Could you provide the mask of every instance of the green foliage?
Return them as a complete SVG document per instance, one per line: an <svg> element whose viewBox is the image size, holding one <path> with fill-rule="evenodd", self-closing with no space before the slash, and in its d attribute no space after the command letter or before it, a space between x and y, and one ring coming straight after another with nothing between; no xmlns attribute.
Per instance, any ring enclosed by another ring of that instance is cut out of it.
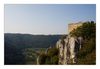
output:
<svg viewBox="0 0 100 69"><path fill-rule="evenodd" d="M53 47L54 48L49 48L46 54L44 53L40 54L39 59L39 63L42 64L58 64L58 59L59 61L58 57L58 53L59 53L57 48Z"/></svg>
<svg viewBox="0 0 100 69"><path fill-rule="evenodd" d="M57 48L53 47L54 48L50 48L47 53L47 54L50 58L50 60L48 60L52 63L50 64L58 64L58 59L59 61L58 56L58 54L59 52Z"/></svg>
<svg viewBox="0 0 100 69"><path fill-rule="evenodd" d="M87 55L84 56L84 58L78 58L78 60L77 64L82 64L91 65L96 64L96 51L95 50L93 51L92 52L87 54Z"/></svg>
<svg viewBox="0 0 100 69"><path fill-rule="evenodd" d="M95 28L96 24L96 22L95 24L92 20L91 22L86 22L81 25L83 26L79 26L79 27L75 29L71 32L69 33L73 36L78 36L76 37L81 36L85 39L88 39L92 37L95 37L96 27Z"/></svg>
<svg viewBox="0 0 100 69"><path fill-rule="evenodd" d="M58 54L58 49L54 47L55 48L52 48L48 49L48 53L47 51L48 56L52 57L53 56Z"/></svg>
<svg viewBox="0 0 100 69"><path fill-rule="evenodd" d="M51 45L52 47L62 35L38 35L24 34L14 34L6 33L5 35L4 33L5 39L5 44L9 43L9 46L12 46L10 45L14 46L19 49L32 48L47 48Z"/></svg>
<svg viewBox="0 0 100 69"><path fill-rule="evenodd" d="M51 58L52 60L51 59L52 63L53 64L58 64L58 61L59 59L57 55L56 55Z"/></svg>
<svg viewBox="0 0 100 69"><path fill-rule="evenodd" d="M46 49L47 48L40 48L39 51L39 53L45 53Z"/></svg>
<svg viewBox="0 0 100 69"><path fill-rule="evenodd" d="M96 64L96 22L95 24L92 20L91 22L87 22L83 23L83 25L75 29L71 32L70 33L71 36L76 36L76 37L80 36L84 38L84 41L82 47L79 51L77 55L77 64Z"/></svg>
<svg viewBox="0 0 100 69"><path fill-rule="evenodd" d="M49 56L47 56L45 63L46 64L52 64L51 61L51 57Z"/></svg>
<svg viewBox="0 0 100 69"><path fill-rule="evenodd" d="M11 64L11 65L14 64L36 64L36 54L38 55L39 53L37 52L33 52L36 51L38 51L40 49L40 52L44 52L44 50L40 48L45 48L44 49L49 47L50 45L53 46L62 35L37 35L23 34L18 34L20 33L16 34L10 33L5 33L4 36L4 42L5 48L4 46L5 55L4 53L5 58L3 59L5 59L5 63L6 65ZM28 49L31 48L30 50ZM24 52L24 56L23 54ZM34 51L33 50L34 48Z"/></svg>
<svg viewBox="0 0 100 69"><path fill-rule="evenodd" d="M45 64L46 59L47 57L45 53L41 53L39 57L39 64Z"/></svg>
<svg viewBox="0 0 100 69"><path fill-rule="evenodd" d="M85 41L81 50L79 51L78 56L78 64L95 64L96 62L95 63L96 59L96 54L95 50L96 50L95 38L91 38L90 40L85 40Z"/></svg>
<svg viewBox="0 0 100 69"><path fill-rule="evenodd" d="M23 51L24 58L23 58L25 62L25 64L36 64L36 60L37 56L36 51L35 53L34 49L30 48L28 48L24 50Z"/></svg>

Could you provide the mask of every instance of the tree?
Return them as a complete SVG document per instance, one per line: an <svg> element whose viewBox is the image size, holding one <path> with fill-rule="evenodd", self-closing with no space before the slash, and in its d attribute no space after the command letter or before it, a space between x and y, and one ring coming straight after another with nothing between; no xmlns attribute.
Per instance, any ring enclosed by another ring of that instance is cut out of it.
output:
<svg viewBox="0 0 100 69"><path fill-rule="evenodd" d="M58 55L58 49L54 47L50 49L48 49L48 53L47 51L48 56L53 57L51 56Z"/></svg>
<svg viewBox="0 0 100 69"><path fill-rule="evenodd" d="M79 37L80 36L84 38L84 39L88 39L92 37L95 37L96 27L95 28L96 24L97 23L93 23L95 22L93 21L89 22L86 22L81 25L83 26L80 26L77 28L71 31L73 32L70 32L70 35Z"/></svg>
<svg viewBox="0 0 100 69"><path fill-rule="evenodd" d="M45 53L41 53L39 57L39 64L45 64L46 59L47 57Z"/></svg>
<svg viewBox="0 0 100 69"><path fill-rule="evenodd" d="M58 59L59 61L58 55L56 55L51 58L52 64L58 64Z"/></svg>
<svg viewBox="0 0 100 69"><path fill-rule="evenodd" d="M58 64L58 59L59 61L58 56L58 54L59 52L57 48L55 47L51 48L50 47L45 55L45 53L41 53L39 57L39 63L42 64Z"/></svg>
<svg viewBox="0 0 100 69"><path fill-rule="evenodd" d="M81 25L83 26L80 26L72 31L71 33L70 31L70 35L73 36L79 37L79 36L83 37L84 40L82 48L80 49L77 55L77 64L95 64L96 62L96 23L93 22L95 21L90 21L92 22L86 22Z"/></svg>

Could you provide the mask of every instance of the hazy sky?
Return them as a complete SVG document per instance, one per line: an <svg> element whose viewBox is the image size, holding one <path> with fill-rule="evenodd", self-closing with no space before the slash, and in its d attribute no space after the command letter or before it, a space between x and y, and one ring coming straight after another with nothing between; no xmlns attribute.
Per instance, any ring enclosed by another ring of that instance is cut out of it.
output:
<svg viewBox="0 0 100 69"><path fill-rule="evenodd" d="M87 4L89 5L85 4L11 4L13 5L9 4L5 4L5 9L4 7L5 15L4 13L5 19L5 33L19 33L36 34L67 34L67 25L70 23L78 22L83 21L81 22L88 21L96 21L96 5L94 4Z"/></svg>

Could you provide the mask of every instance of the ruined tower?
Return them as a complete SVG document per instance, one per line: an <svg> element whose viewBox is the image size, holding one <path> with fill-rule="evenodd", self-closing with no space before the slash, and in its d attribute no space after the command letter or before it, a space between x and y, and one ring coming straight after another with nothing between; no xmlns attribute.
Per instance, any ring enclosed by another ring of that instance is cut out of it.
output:
<svg viewBox="0 0 100 69"><path fill-rule="evenodd" d="M75 29L83 24L82 22L77 22L79 23L72 23L68 24L68 33L69 33L74 29Z"/></svg>

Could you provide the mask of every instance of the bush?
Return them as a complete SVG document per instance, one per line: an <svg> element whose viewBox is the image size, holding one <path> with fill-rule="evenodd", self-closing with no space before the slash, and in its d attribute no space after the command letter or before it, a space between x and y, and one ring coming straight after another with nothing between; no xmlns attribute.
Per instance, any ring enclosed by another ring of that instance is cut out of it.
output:
<svg viewBox="0 0 100 69"><path fill-rule="evenodd" d="M40 54L39 59L39 63L42 64L58 64L58 59L59 61L58 57L58 53L59 53L57 48L53 47L53 48L48 49L47 53L45 55L44 53Z"/></svg>
<svg viewBox="0 0 100 69"><path fill-rule="evenodd" d="M96 25L92 20L91 22L87 22L83 23L83 25L78 27L78 28L75 29L71 32L70 33L71 36L74 36L79 37L79 36L83 37L84 41L82 47L79 51L77 55L77 64L96 64Z"/></svg>
<svg viewBox="0 0 100 69"><path fill-rule="evenodd" d="M54 47L54 48L49 49L47 53L49 55L47 56L53 57L54 55L58 55L58 53L59 53L57 48Z"/></svg>
<svg viewBox="0 0 100 69"><path fill-rule="evenodd" d="M52 64L58 64L58 61L59 59L57 55L56 55L51 58L52 60Z"/></svg>
<svg viewBox="0 0 100 69"><path fill-rule="evenodd" d="M46 64L52 64L50 56L47 56L45 63Z"/></svg>
<svg viewBox="0 0 100 69"><path fill-rule="evenodd" d="M79 37L80 36L84 38L84 39L88 39L92 37L95 37L96 32L95 34L96 30L96 26L95 28L96 24L92 21L90 22L86 22L81 25L83 26L80 26L77 28L71 31L73 32L70 32L70 35Z"/></svg>
<svg viewBox="0 0 100 69"><path fill-rule="evenodd" d="M92 52L92 51L96 49L95 38L91 38L90 40L85 40L83 45L82 50L81 48L78 54L78 58L83 58L88 54Z"/></svg>
<svg viewBox="0 0 100 69"><path fill-rule="evenodd" d="M40 53L39 60L39 64L45 64L46 58L47 57L46 54L42 53L41 55Z"/></svg>

